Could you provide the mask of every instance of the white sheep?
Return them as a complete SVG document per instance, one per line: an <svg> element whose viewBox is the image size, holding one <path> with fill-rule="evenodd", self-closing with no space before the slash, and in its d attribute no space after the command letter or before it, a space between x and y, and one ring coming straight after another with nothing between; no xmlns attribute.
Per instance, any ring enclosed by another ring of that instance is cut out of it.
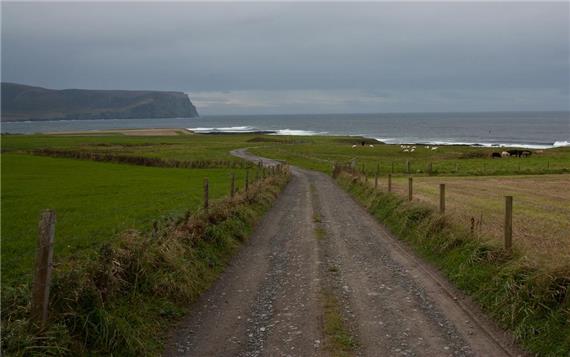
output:
<svg viewBox="0 0 570 357"><path fill-rule="evenodd" d="M374 148L374 145L372 144L370 144L369 147Z"/></svg>
<svg viewBox="0 0 570 357"><path fill-rule="evenodd" d="M414 152L415 150L415 148L413 148L409 151Z"/></svg>
<svg viewBox="0 0 570 357"><path fill-rule="evenodd" d="M408 152L409 150L408 149L404 149L403 152Z"/></svg>
<svg viewBox="0 0 570 357"><path fill-rule="evenodd" d="M439 148L437 147L433 147L431 148L432 152L433 150L437 150Z"/></svg>
<svg viewBox="0 0 570 357"><path fill-rule="evenodd" d="M351 148L356 148L358 146L355 144L351 146L353 147Z"/></svg>
<svg viewBox="0 0 570 357"><path fill-rule="evenodd" d="M431 147L428 145L424 147L427 149L429 149Z"/></svg>

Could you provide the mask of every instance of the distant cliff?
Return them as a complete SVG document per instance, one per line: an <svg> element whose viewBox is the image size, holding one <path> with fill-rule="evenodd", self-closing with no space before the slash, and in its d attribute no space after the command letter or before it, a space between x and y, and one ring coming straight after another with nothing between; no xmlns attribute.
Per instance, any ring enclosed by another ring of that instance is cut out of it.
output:
<svg viewBox="0 0 570 357"><path fill-rule="evenodd" d="M76 89L54 90L12 83L1 83L1 115L2 121L46 120L57 120L74 119L78 120L95 119L165 118L188 117L198 117L197 111L187 95L181 92L146 91L106 90L84 90Z"/></svg>

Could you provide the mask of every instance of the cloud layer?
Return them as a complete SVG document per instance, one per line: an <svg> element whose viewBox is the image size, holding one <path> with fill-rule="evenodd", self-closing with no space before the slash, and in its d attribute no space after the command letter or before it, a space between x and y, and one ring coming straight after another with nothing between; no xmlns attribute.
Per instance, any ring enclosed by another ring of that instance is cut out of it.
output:
<svg viewBox="0 0 570 357"><path fill-rule="evenodd" d="M347 112L380 111L514 110L568 109L569 65L569 3L337 3L329 4L307 3L4 3L2 7L2 79L57 88L148 89L181 90L189 92L202 113Z"/></svg>

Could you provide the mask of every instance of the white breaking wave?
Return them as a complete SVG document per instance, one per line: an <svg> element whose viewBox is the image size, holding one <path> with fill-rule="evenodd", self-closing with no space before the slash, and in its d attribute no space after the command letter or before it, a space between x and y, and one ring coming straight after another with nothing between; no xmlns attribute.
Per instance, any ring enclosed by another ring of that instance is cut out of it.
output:
<svg viewBox="0 0 570 357"><path fill-rule="evenodd" d="M570 142L568 141L555 141L553 145L553 147L566 147L570 146Z"/></svg>
<svg viewBox="0 0 570 357"><path fill-rule="evenodd" d="M436 140L426 140L402 138L374 138L374 139L387 144L398 144L409 145L418 144L444 146L450 145L460 145L484 147L488 147L490 148L495 147L499 148L506 147L533 149L547 149L561 147L566 147L570 146L570 141L556 141L551 144L537 144L515 143L497 143L475 142L446 141Z"/></svg>
<svg viewBox="0 0 570 357"><path fill-rule="evenodd" d="M301 136L310 136L321 135L325 135L328 133L326 132L319 132L303 130L281 129L283 130L276 130L275 133L271 134L272 135L282 135Z"/></svg>
<svg viewBox="0 0 570 357"><path fill-rule="evenodd" d="M205 127L191 128L187 128L187 130L197 133L205 134L206 133L251 133L259 131L259 130L253 127L247 126L237 126L235 127L221 127L217 128L211 127L212 128Z"/></svg>

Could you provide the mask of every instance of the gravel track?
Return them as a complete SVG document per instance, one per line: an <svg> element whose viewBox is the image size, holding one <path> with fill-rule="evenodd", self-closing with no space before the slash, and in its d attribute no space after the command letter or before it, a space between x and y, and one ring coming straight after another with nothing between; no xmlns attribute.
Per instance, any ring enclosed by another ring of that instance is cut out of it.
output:
<svg viewBox="0 0 570 357"><path fill-rule="evenodd" d="M342 317L346 328L357 343L351 354L361 356L514 356L523 355L511 342L509 336L495 326L465 297L444 280L439 273L416 257L326 175L293 167L291 180L272 208L256 227L252 236L218 280L192 307L192 312L173 332L165 352L167 356L322 356L335 355L327 342L330 337L324 335L321 292L332 291L342 306ZM241 149L231 152L236 156L270 165L276 161L256 157ZM315 234L317 228L325 233Z"/></svg>

